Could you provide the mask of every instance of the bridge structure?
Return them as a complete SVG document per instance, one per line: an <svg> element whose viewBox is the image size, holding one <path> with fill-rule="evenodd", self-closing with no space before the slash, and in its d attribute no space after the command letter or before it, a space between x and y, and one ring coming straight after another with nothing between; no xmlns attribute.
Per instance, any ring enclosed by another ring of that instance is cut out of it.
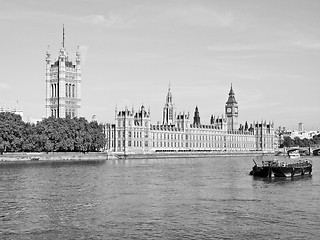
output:
<svg viewBox="0 0 320 240"><path fill-rule="evenodd" d="M312 154L316 156L320 156L320 146L315 146L313 147L292 147L287 149L286 152L288 154L295 151L299 152L300 155L312 155Z"/></svg>
<svg viewBox="0 0 320 240"><path fill-rule="evenodd" d="M312 151L314 156L320 156L320 147L319 147L315 149L312 150L314 151Z"/></svg>

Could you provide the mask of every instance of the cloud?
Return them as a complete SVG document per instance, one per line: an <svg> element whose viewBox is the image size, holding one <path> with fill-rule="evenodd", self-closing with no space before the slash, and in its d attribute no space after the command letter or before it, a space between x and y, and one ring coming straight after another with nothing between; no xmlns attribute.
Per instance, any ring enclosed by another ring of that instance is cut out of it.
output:
<svg viewBox="0 0 320 240"><path fill-rule="evenodd" d="M11 87L11 86L5 83L1 83L0 81L0 89L10 89Z"/></svg>
<svg viewBox="0 0 320 240"><path fill-rule="evenodd" d="M235 43L237 44L219 44L207 46L207 49L210 51L249 51L266 49L267 47L260 46L252 44L239 44Z"/></svg>
<svg viewBox="0 0 320 240"><path fill-rule="evenodd" d="M181 5L177 6L171 6L171 8L166 9L159 15L159 19L165 20L175 24L175 23L179 23L185 25L196 27L204 27L209 28L213 27L220 28L225 28L233 25L234 21L234 14L230 11L217 11L196 3L182 6Z"/></svg>
<svg viewBox="0 0 320 240"><path fill-rule="evenodd" d="M257 58L268 55L270 51L274 51L277 47L262 43L261 45L255 44L254 44L229 43L231 44L215 44L207 46L206 49L215 53L217 58L224 59L228 59L241 60Z"/></svg>
<svg viewBox="0 0 320 240"><path fill-rule="evenodd" d="M320 50L320 42L318 41L296 41L295 43L294 41L292 45L298 47L309 50Z"/></svg>
<svg viewBox="0 0 320 240"><path fill-rule="evenodd" d="M97 25L112 25L113 21L112 18L106 18L105 16L96 14L98 15L88 15L80 18L80 21L85 23Z"/></svg>
<svg viewBox="0 0 320 240"><path fill-rule="evenodd" d="M27 11L15 10L11 10L9 11L1 11L0 14L0 20L7 21L17 21L23 19L27 16L30 15Z"/></svg>
<svg viewBox="0 0 320 240"><path fill-rule="evenodd" d="M211 28L226 28L231 26L235 23L233 11L218 10L209 4L210 5L205 5L201 2L186 2L183 4L173 1L174 2L161 3L156 2L141 4L129 4L125 7L119 8L114 7L106 13L100 14L95 14L84 16L79 18L80 21L89 24L101 26L121 28L133 28L150 26L165 27L167 30L171 25L176 25L192 27Z"/></svg>
<svg viewBox="0 0 320 240"><path fill-rule="evenodd" d="M102 27L123 28L132 28L136 23L136 17L134 16L134 12L130 13L126 12L109 12L105 15L96 14L92 15L88 15L83 17L78 18L79 21L84 23Z"/></svg>

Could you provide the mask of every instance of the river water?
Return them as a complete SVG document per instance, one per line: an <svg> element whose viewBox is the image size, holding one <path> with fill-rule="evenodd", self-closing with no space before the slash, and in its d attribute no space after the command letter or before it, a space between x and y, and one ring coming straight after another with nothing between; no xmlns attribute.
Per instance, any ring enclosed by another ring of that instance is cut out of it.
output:
<svg viewBox="0 0 320 240"><path fill-rule="evenodd" d="M110 160L103 162L90 162L4 163L0 163L0 239L320 239L320 158L313 157L313 175L309 176L277 180L255 179L248 174L253 165L252 157L212 157L214 158L186 159ZM255 159L260 162L262 158Z"/></svg>

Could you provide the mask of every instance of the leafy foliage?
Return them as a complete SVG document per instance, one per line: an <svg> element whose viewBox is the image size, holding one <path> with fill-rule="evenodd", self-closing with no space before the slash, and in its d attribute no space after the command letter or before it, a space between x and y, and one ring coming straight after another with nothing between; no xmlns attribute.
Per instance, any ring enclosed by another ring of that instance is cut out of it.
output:
<svg viewBox="0 0 320 240"><path fill-rule="evenodd" d="M49 152L71 152L69 151L78 152L99 151L105 146L104 126L95 122L89 122L84 118L65 118L67 119L49 117L41 121L36 124L24 123L19 115L11 113L0 113L0 153L7 152L18 152L22 151L29 152L38 152L42 151Z"/></svg>
<svg viewBox="0 0 320 240"><path fill-rule="evenodd" d="M286 147L298 147L296 146L303 147L316 146L320 145L320 134L318 135L314 135L312 139L308 139L304 138L305 139L301 139L298 137L294 137L296 138L292 139L289 137L284 137L284 139L283 146Z"/></svg>

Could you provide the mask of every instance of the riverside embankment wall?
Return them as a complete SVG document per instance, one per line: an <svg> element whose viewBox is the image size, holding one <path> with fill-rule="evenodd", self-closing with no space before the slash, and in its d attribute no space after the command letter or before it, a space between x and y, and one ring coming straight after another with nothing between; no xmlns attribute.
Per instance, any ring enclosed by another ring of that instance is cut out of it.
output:
<svg viewBox="0 0 320 240"><path fill-rule="evenodd" d="M101 161L111 159L149 159L158 158L156 159L165 158L209 158L217 156L223 156L227 157L236 156L253 156L270 155L274 155L271 153L266 154L261 152L208 152L165 152L147 153L131 154L100 152L78 153L69 152L67 153L61 152L56 152L52 153L5 153L2 155L0 155L0 162L10 162L33 161L97 161Z"/></svg>

